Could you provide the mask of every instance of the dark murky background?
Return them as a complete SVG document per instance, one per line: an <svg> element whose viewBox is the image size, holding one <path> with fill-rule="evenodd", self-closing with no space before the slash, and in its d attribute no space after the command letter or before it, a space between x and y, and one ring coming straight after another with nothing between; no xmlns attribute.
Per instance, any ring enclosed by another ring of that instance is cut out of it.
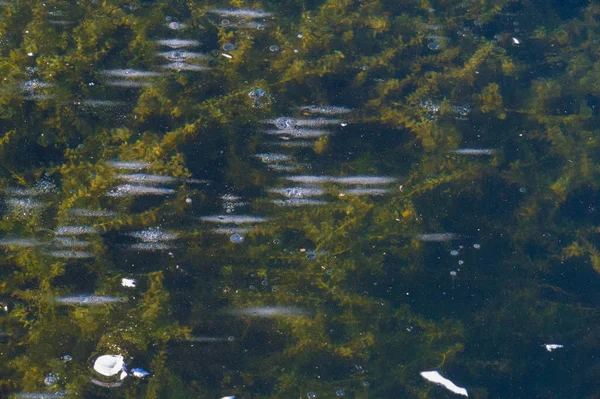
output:
<svg viewBox="0 0 600 399"><path fill-rule="evenodd" d="M362 0L232 2L170 1L29 1L0 2L0 396L11 398L454 398L594 398L600 395L599 231L600 7L595 2Z"/></svg>

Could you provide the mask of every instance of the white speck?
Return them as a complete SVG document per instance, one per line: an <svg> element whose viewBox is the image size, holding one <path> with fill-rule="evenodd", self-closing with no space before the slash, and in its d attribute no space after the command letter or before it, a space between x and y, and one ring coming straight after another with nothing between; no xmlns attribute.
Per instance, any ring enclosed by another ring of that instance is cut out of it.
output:
<svg viewBox="0 0 600 399"><path fill-rule="evenodd" d="M463 395L468 397L467 389L459 387L449 380L445 378L437 371L425 371L420 373L422 377L429 381L443 386L452 392L458 394Z"/></svg>
<svg viewBox="0 0 600 399"><path fill-rule="evenodd" d="M27 55L31 57L32 56L34 56L34 53L30 52L28 52Z"/></svg>
<svg viewBox="0 0 600 399"><path fill-rule="evenodd" d="M563 345L559 344L545 344L543 345L549 353L557 349L560 349L564 347Z"/></svg>
<svg viewBox="0 0 600 399"><path fill-rule="evenodd" d="M134 377L141 379L146 377L150 375L150 373L140 368L135 368L131 370L131 375Z"/></svg>
<svg viewBox="0 0 600 399"><path fill-rule="evenodd" d="M192 199L190 198L186 198L185 202L188 204L191 204L192 203Z"/></svg>
<svg viewBox="0 0 600 399"><path fill-rule="evenodd" d="M520 45L521 43L521 42L518 38L514 37L512 37L512 41L514 45Z"/></svg>
<svg viewBox="0 0 600 399"><path fill-rule="evenodd" d="M132 288L136 287L136 281L135 279L123 278L121 281L122 286L125 287Z"/></svg>
<svg viewBox="0 0 600 399"><path fill-rule="evenodd" d="M229 59L231 59L234 57L232 56L231 55L226 53L222 53L221 55Z"/></svg>

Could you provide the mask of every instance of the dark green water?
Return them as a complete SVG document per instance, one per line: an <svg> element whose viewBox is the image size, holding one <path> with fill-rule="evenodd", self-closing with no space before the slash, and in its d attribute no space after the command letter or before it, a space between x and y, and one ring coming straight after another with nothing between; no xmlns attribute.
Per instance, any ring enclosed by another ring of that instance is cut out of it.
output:
<svg viewBox="0 0 600 399"><path fill-rule="evenodd" d="M573 1L281 1L213 3L198 1L30 1L0 2L0 398L344 398L363 399L434 398L600 398L600 212L600 6L595 2ZM426 371L435 371L456 385L437 385Z"/></svg>

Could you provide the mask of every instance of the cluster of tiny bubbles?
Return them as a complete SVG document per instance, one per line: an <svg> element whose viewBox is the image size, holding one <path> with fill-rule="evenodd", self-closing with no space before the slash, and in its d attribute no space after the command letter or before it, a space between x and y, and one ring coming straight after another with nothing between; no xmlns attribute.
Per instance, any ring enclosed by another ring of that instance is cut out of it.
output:
<svg viewBox="0 0 600 399"><path fill-rule="evenodd" d="M230 241L235 244L240 244L244 242L244 237L243 235L238 233L235 233L230 236Z"/></svg>
<svg viewBox="0 0 600 399"><path fill-rule="evenodd" d="M257 99L262 98L266 95L265 91L259 88L255 89L254 89L249 92L248 95L251 99Z"/></svg>
<svg viewBox="0 0 600 399"><path fill-rule="evenodd" d="M275 45L271 45L269 48L270 51L272 52L276 52L280 50L279 46Z"/></svg>
<svg viewBox="0 0 600 399"><path fill-rule="evenodd" d="M35 190L41 193L47 194L48 193L52 193L56 192L57 187L55 183L45 177L38 182L35 187Z"/></svg>
<svg viewBox="0 0 600 399"><path fill-rule="evenodd" d="M257 88L250 91L249 90L248 96L253 100L253 104L254 108L262 108L269 103L269 99L264 90L259 88Z"/></svg>
<svg viewBox="0 0 600 399"><path fill-rule="evenodd" d="M68 362L72 360L72 356L67 354L63 356L62 357L61 359L66 362Z"/></svg>
<svg viewBox="0 0 600 399"><path fill-rule="evenodd" d="M316 393L312 392L308 392L307 394L307 398L309 399L313 399L317 398L317 397Z"/></svg>
<svg viewBox="0 0 600 399"><path fill-rule="evenodd" d="M345 391L342 389L338 389L336 392L336 396L341 397L339 396L343 396L345 395Z"/></svg>
<svg viewBox="0 0 600 399"><path fill-rule="evenodd" d="M225 43L222 47L224 51L233 51L235 49L235 45L232 43Z"/></svg>
<svg viewBox="0 0 600 399"><path fill-rule="evenodd" d="M44 382L45 385L48 386L53 386L57 384L58 380L54 374L50 373L49 375L45 377Z"/></svg>
<svg viewBox="0 0 600 399"><path fill-rule="evenodd" d="M298 121L294 118L282 117L275 119L275 126L279 129L288 129L296 127L298 123Z"/></svg>
<svg viewBox="0 0 600 399"><path fill-rule="evenodd" d="M439 51L441 47L440 43L436 41L431 41L433 42L428 43L427 47L431 50L434 51Z"/></svg>

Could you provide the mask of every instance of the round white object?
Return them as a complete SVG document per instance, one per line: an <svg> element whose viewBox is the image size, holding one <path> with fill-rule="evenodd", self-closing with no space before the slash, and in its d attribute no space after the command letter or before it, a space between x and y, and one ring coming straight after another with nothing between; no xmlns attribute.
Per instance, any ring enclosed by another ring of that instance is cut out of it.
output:
<svg viewBox="0 0 600 399"><path fill-rule="evenodd" d="M93 367L95 371L104 376L111 377L116 375L122 371L124 363L122 355L104 355L97 358L95 362Z"/></svg>

